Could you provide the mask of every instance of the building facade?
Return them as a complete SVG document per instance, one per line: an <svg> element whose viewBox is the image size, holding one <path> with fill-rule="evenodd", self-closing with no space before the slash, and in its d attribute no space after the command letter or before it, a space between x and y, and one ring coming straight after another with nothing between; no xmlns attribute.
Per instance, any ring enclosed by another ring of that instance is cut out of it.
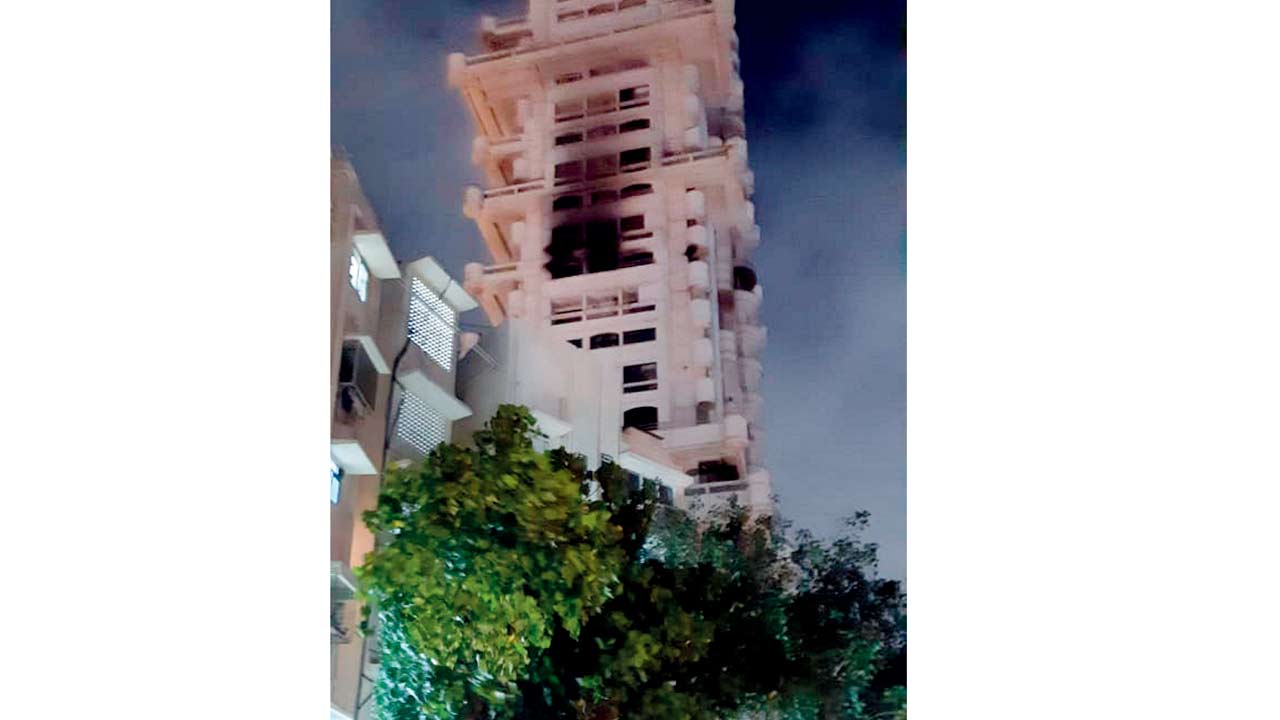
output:
<svg viewBox="0 0 1280 720"><path fill-rule="evenodd" d="M496 329L480 343L485 355L470 358L461 392L483 420L498 401L519 402L533 409L550 441L584 453L591 462L607 455L638 475L657 478L675 504L714 504L732 497L760 512L772 509L770 481L764 460L760 354L767 334L758 317L763 293L750 257L761 237L754 218L732 0L530 0L526 15L507 19L481 18L483 54L449 56L448 80L461 93L477 127L472 158L485 174L486 187L467 188L462 211L476 222L491 262L467 265L464 284Z"/></svg>
<svg viewBox="0 0 1280 720"><path fill-rule="evenodd" d="M330 486L331 542L331 714L333 718L372 718L372 682L360 679L376 677L376 655L357 632L361 611L355 599L356 581L352 571L374 547L375 539L362 523L362 514L376 506L381 473L386 464L419 459L438 443L451 441L454 422L469 416L472 410L454 396L458 354L457 314L476 307L475 301L428 256L403 265L394 258L350 162L339 152L331 159L331 384Z"/></svg>

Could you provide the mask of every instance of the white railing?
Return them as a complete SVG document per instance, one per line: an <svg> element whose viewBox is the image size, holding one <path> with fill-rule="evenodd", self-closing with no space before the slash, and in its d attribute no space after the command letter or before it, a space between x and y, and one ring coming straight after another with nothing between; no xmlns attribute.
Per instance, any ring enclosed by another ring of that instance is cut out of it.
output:
<svg viewBox="0 0 1280 720"><path fill-rule="evenodd" d="M706 159L724 156L728 156L729 146L721 146L662 158L662 166L669 166L690 163Z"/></svg>
<svg viewBox="0 0 1280 720"><path fill-rule="evenodd" d="M540 190L544 188L546 183L544 179L536 179L521 183L489 189L484 191L483 197L487 199L522 194L528 192Z"/></svg>

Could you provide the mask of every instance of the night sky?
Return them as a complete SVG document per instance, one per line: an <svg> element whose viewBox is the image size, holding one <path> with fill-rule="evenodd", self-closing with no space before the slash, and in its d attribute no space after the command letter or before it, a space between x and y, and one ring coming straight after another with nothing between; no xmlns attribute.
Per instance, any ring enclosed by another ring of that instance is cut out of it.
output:
<svg viewBox="0 0 1280 720"><path fill-rule="evenodd" d="M822 536L839 530L842 518L861 508L872 513L869 539L880 544L882 575L905 578L906 390L906 108L905 2L737 0L737 16L751 166L756 176L755 204L763 241L753 258L766 294L761 317L770 334L763 358L768 464L784 516ZM477 53L479 15L515 16L527 6L524 0L335 0L332 5L331 141L347 148L395 253L404 260L432 254L458 279L468 261L488 261L476 225L461 214L462 188L481 179L469 160L473 129L460 97L444 80L447 52ZM463 320L482 324L478 310Z"/></svg>

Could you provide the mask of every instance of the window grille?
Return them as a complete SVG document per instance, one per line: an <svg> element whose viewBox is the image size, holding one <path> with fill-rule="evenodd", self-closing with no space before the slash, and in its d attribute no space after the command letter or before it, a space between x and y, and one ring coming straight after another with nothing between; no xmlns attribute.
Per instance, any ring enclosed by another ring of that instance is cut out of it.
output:
<svg viewBox="0 0 1280 720"><path fill-rule="evenodd" d="M419 280L413 278L409 312L408 327L412 339L423 351L446 371L452 371L454 356L454 345L456 322L456 311L442 300Z"/></svg>
<svg viewBox="0 0 1280 720"><path fill-rule="evenodd" d="M427 454L439 444L447 440L447 420L434 408L411 393L402 393L402 402L396 427L396 435L423 454Z"/></svg>

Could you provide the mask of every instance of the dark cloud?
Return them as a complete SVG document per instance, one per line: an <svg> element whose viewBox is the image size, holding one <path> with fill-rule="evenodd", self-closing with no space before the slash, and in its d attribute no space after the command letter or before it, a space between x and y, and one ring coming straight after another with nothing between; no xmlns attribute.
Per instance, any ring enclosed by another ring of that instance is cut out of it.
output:
<svg viewBox="0 0 1280 720"><path fill-rule="evenodd" d="M741 40L751 164L757 178L755 199L764 241L755 258L767 298L762 309L770 340L764 356L768 461L785 515L823 535L840 529L839 519L861 508L872 511L871 539L882 545L882 572L893 577L905 576L905 4L900 2L738 0L738 32ZM405 258L432 253L457 277L466 262L484 258L476 227L460 211L462 188L479 177L469 158L473 130L460 99L445 83L445 57L450 50L475 51L479 14L512 15L524 10L522 0L358 1L332 4L332 140L348 148L396 253Z"/></svg>

